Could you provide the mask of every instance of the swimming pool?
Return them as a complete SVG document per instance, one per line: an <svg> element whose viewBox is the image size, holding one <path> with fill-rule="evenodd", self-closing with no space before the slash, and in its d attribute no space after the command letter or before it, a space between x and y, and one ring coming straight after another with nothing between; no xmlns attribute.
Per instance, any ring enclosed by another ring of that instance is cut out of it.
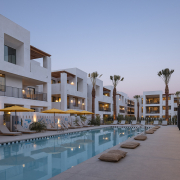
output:
<svg viewBox="0 0 180 180"><path fill-rule="evenodd" d="M78 132L67 135L60 135L50 138L42 139L40 140L21 143L2 146L0 148L0 180L46 180L78 164L126 140L144 131L144 129L138 128L126 128L108 127L104 128Z"/></svg>

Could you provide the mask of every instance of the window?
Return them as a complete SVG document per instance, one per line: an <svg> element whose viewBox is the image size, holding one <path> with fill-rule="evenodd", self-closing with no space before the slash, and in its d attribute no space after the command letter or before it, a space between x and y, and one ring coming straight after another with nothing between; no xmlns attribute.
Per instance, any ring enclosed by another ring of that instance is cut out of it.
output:
<svg viewBox="0 0 180 180"><path fill-rule="evenodd" d="M78 98L73 98L73 105L77 107L78 107Z"/></svg>
<svg viewBox="0 0 180 180"><path fill-rule="evenodd" d="M51 84L55 84L57 82L55 80L51 80Z"/></svg>
<svg viewBox="0 0 180 180"><path fill-rule="evenodd" d="M5 91L5 84L6 86L5 81L5 75L4 74L0 74L0 91Z"/></svg>
<svg viewBox="0 0 180 180"><path fill-rule="evenodd" d="M16 49L14 49L5 45L4 46L4 61L6 61L11 63L16 64Z"/></svg>

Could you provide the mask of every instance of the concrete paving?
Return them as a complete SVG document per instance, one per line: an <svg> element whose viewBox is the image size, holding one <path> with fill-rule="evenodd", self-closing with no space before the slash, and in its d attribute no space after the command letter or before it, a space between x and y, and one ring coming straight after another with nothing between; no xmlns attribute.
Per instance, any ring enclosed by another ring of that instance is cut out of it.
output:
<svg viewBox="0 0 180 180"><path fill-rule="evenodd" d="M128 152L127 156L118 162L117 163L105 162L98 160L98 158L102 153L97 155L82 163L76 166L71 168L64 172L50 179L51 180L87 180L149 180L180 180L180 132L176 126L164 126L159 129L153 134L147 134L147 141L138 141L142 144L135 149L124 149L120 148L120 144L110 149L121 149ZM133 139L128 139L129 142ZM109 149L105 151L106 153Z"/></svg>

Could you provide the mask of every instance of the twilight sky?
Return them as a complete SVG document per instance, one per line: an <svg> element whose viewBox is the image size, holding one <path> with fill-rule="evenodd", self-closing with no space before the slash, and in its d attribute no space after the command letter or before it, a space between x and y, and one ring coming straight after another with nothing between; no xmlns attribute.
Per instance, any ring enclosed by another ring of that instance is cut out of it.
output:
<svg viewBox="0 0 180 180"><path fill-rule="evenodd" d="M180 0L33 0L29 1L25 0L0 0L0 13L11 20L25 28L31 32L31 45L32 45L52 55L52 70L76 67L88 73L96 71L104 75L100 78L104 81L104 85L112 85L109 76L116 74L125 77L124 81L119 83L117 89L126 93L131 97L137 94L141 94L145 91L164 90L165 86L161 78L156 75L158 71L168 67L175 70L173 74L169 85L170 93L174 93L180 89Z"/></svg>

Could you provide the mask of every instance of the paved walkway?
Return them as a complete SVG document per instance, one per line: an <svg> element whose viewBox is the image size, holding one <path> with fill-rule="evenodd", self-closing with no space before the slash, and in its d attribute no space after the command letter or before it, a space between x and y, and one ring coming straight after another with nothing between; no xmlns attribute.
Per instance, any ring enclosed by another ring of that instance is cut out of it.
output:
<svg viewBox="0 0 180 180"><path fill-rule="evenodd" d="M100 154L60 174L50 179L53 180L88 180L180 180L180 132L176 126L166 126L162 127L153 134L147 134L148 140L139 142L142 144L138 148L134 149L122 149L128 152L127 156L118 163L103 162L97 159L100 155ZM110 149L121 149L118 145Z"/></svg>

